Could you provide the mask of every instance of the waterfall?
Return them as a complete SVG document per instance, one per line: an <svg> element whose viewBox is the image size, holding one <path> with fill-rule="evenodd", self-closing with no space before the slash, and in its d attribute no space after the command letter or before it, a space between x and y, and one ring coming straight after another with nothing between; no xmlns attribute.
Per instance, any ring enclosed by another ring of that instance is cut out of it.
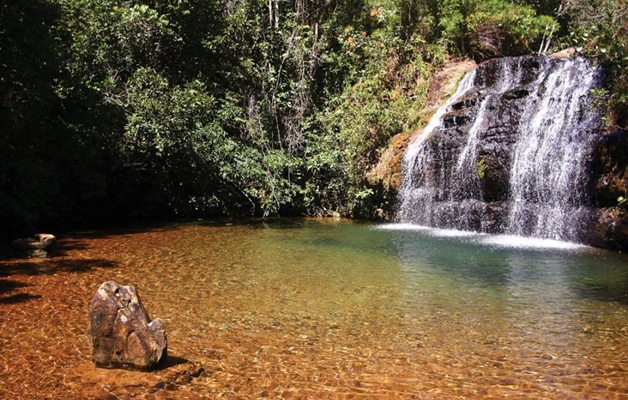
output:
<svg viewBox="0 0 628 400"><path fill-rule="evenodd" d="M601 114L592 105L591 89L599 87L602 73L582 59L558 59L528 56L493 60L482 64L463 78L456 92L434 115L428 124L409 146L403 158L404 176L400 193L399 219L404 222L443 228L451 228L494 233L504 233L572 241L580 241L581 232L591 220L591 200L587 194L588 181L587 162L596 136Z"/></svg>

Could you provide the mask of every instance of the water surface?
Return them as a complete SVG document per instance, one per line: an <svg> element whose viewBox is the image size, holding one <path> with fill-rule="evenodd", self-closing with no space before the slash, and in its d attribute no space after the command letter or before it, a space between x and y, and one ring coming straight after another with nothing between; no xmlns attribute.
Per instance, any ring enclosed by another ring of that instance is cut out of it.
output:
<svg viewBox="0 0 628 400"><path fill-rule="evenodd" d="M17 371L18 367L59 357L47 389L80 396L82 384L98 381L98 370L87 368L89 353L84 334L89 300L104 279L137 286L149 313L166 321L171 356L203 366L201 376L166 389L151 384L147 374L115 378L129 381L125 393L142 398L333 398L594 398L628 398L628 259L624 255L580 246L527 243L516 238L345 222L284 221L247 224L185 224L133 231L80 233L61 239L63 254L27 265L12 260L0 264L5 282L24 282L7 294L0 294L0 329L5 337L0 352L7 369L1 375L0 394L25 395L29 390L17 384L35 372ZM54 320L51 309L75 313L76 320ZM18 294L32 296L18 303L2 300ZM110 383L100 383L103 389L117 395ZM40 326L49 317L53 326ZM58 288L57 295L50 294L50 287ZM54 347L65 349L63 358Z"/></svg>

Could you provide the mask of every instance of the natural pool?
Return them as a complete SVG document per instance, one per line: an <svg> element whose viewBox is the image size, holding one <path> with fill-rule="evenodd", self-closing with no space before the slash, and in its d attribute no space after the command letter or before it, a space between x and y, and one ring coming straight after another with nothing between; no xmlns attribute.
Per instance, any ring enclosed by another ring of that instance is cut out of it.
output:
<svg viewBox="0 0 628 400"><path fill-rule="evenodd" d="M565 244L435 230L409 226L302 220L286 220L272 223L230 224L208 223L173 225L115 232L81 232L61 238L58 256L43 260L0 260L0 398L406 398L437 399L460 398L628 398L628 257L622 254ZM136 286L150 315L165 320L172 364L152 373L95 369L91 364L86 335L89 302L100 283L107 279ZM194 377L182 378L179 373L185 365L194 365Z"/></svg>

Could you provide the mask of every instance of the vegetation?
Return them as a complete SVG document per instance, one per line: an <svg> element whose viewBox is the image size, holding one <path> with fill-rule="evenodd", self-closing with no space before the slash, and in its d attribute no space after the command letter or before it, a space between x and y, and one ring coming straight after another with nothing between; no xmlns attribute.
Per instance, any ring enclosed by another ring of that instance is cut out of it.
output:
<svg viewBox="0 0 628 400"><path fill-rule="evenodd" d="M628 75L626 71L628 36L627 6L625 0L540 1L476 0L310 0L177 0L33 0L26 2L0 1L0 217L4 233L53 226L151 218L304 214L372 217L378 208L389 209L394 205L394 189L366 177L395 135L416 128L432 74L449 56L478 58L535 53L575 44L580 52L609 67L612 76L608 94L615 121L622 125L628 109Z"/></svg>
<svg viewBox="0 0 628 400"><path fill-rule="evenodd" d="M576 46L581 54L593 59L609 69L608 94L608 120L612 124L623 129L628 126L628 0L565 0L560 11L561 16L570 21L570 28L567 43Z"/></svg>

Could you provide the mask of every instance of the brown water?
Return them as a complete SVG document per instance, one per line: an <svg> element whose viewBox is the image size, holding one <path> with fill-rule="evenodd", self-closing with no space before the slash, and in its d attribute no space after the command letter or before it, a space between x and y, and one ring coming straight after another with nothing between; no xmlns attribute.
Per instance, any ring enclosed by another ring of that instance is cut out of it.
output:
<svg viewBox="0 0 628 400"><path fill-rule="evenodd" d="M193 224L119 232L87 232L61 238L59 255L45 260L8 260L0 262L0 398L302 398L309 399L340 398L551 398L598 399L628 398L628 259L624 255L590 249L550 250L513 248L484 243L485 236L439 237L430 232L380 229L374 225L343 222L288 221L245 225ZM85 334L90 299L105 279L136 286L150 315L164 319L168 333L170 361L164 368L150 373L95 369Z"/></svg>

